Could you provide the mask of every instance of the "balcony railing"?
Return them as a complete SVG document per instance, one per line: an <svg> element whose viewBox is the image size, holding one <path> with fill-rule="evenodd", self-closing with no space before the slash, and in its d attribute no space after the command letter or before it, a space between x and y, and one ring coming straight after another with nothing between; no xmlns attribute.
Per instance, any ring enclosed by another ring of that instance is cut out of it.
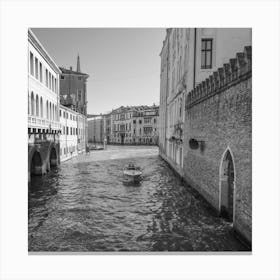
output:
<svg viewBox="0 0 280 280"><path fill-rule="evenodd" d="M58 121L48 120L43 118L32 116L28 116L28 126L31 127L48 128L51 126L52 129L60 129L60 123Z"/></svg>

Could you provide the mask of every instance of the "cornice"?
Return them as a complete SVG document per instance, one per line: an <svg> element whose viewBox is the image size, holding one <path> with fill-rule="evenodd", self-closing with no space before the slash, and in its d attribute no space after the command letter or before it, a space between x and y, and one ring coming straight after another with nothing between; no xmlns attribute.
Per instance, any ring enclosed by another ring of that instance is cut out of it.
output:
<svg viewBox="0 0 280 280"><path fill-rule="evenodd" d="M43 46L35 35L31 30L32 29L28 29L28 39L29 41L34 47L41 55L46 61L53 69L56 73L61 74L61 72L59 68L55 63L47 52L44 48Z"/></svg>

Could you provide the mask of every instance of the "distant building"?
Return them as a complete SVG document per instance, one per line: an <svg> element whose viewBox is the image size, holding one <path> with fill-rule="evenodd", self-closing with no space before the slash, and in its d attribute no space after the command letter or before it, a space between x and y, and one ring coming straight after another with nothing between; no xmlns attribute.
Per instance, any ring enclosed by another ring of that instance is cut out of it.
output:
<svg viewBox="0 0 280 280"><path fill-rule="evenodd" d="M67 68L60 67L61 72L60 81L60 104L80 114L78 118L78 123L79 129L85 133L84 135L78 135L78 146L80 151L84 151L87 144L88 139L87 132L88 132L87 125L87 82L89 75L81 72L80 62L80 58L78 54L77 61L77 67L75 72L70 66L70 69L65 69Z"/></svg>
<svg viewBox="0 0 280 280"><path fill-rule="evenodd" d="M88 142L91 143L103 143L104 139L104 119L102 114L94 116L92 116L88 117L87 121L88 125Z"/></svg>
<svg viewBox="0 0 280 280"><path fill-rule="evenodd" d="M87 118L84 114L80 114L79 112L78 117L77 127L78 131L78 153L82 153L86 151L86 147L88 143L88 129Z"/></svg>
<svg viewBox="0 0 280 280"><path fill-rule="evenodd" d="M107 113L109 114L104 114L103 117L103 123L104 139L106 139L106 143L109 144L110 144L111 128L112 121L111 118L111 113Z"/></svg>
<svg viewBox="0 0 280 280"><path fill-rule="evenodd" d="M137 144L158 145L158 123L159 107L154 105L155 106L133 106L121 107L112 111L111 114L111 132L110 143L119 144Z"/></svg>
<svg viewBox="0 0 280 280"><path fill-rule="evenodd" d="M65 69L67 68L60 67L61 72L60 81L60 103L64 106L69 108L81 114L87 115L87 79L89 75L81 72L80 65L80 59L78 54L77 61L77 68L75 72L70 66L70 69Z"/></svg>
<svg viewBox="0 0 280 280"><path fill-rule="evenodd" d="M60 143L60 151L61 161L64 161L78 154L78 113L64 106L60 105L59 116L60 114L60 124L61 128Z"/></svg>

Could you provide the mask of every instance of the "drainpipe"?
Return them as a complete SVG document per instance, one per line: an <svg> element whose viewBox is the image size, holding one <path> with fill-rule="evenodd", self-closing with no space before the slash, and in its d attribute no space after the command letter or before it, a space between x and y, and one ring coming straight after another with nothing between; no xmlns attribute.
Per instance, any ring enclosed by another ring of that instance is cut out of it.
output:
<svg viewBox="0 0 280 280"><path fill-rule="evenodd" d="M196 74L196 42L197 38L196 40L197 34L197 28L194 28L194 62L193 77L193 89L195 88Z"/></svg>

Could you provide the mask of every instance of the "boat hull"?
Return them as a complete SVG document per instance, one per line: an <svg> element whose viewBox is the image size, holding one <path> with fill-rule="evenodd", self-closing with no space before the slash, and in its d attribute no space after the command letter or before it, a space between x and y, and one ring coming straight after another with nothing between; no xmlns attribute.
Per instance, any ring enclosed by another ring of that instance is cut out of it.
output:
<svg viewBox="0 0 280 280"><path fill-rule="evenodd" d="M141 179L142 172L135 170L126 170L123 172L124 180L127 182L138 183Z"/></svg>

